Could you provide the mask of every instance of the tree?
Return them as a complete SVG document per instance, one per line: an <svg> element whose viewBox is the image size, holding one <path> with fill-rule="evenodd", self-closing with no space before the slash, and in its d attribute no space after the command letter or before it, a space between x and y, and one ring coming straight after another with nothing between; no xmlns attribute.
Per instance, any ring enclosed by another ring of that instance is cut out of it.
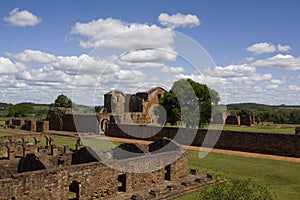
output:
<svg viewBox="0 0 300 200"><path fill-rule="evenodd" d="M179 122L185 123L187 127L202 127L205 123L209 123L211 118L211 113L212 99L209 91L213 91L214 99L216 105L219 100L218 93L215 91L208 88L207 86L194 81L191 79L180 79L174 83L170 91L166 93L159 103L165 108L167 115L166 121L173 125Z"/></svg>
<svg viewBox="0 0 300 200"><path fill-rule="evenodd" d="M14 105L10 104L7 108L7 117L26 117L26 116L34 114L34 110L32 106L27 105L23 103L21 103Z"/></svg>
<svg viewBox="0 0 300 200"><path fill-rule="evenodd" d="M55 101L52 105L52 106L57 107L63 107L70 108L72 107L72 103L71 99L70 99L66 96L62 94L60 94L55 100Z"/></svg>
<svg viewBox="0 0 300 200"><path fill-rule="evenodd" d="M219 101L220 101L220 98L218 92L212 89L209 89L211 100L214 105L217 106Z"/></svg>

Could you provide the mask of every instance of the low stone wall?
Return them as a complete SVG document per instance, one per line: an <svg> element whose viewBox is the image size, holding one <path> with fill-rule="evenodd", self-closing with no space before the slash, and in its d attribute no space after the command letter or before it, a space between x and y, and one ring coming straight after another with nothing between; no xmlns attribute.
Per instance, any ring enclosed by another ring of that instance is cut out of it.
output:
<svg viewBox="0 0 300 200"><path fill-rule="evenodd" d="M282 134L262 133L242 132L230 131L222 131L222 132L217 142L214 146L214 148L252 152L295 157L300 157L300 135L290 135ZM152 141L165 137L172 139L178 134L178 128L171 128L165 127L161 129L161 127L148 127L144 127L133 125L108 124L108 128L105 134L112 137L128 138L135 139L140 139ZM192 144L194 146L198 146L202 145L203 141L207 134L207 130L199 129L198 130L192 129L181 129L180 137L181 137L180 141L174 140L180 143L190 145L184 141L193 141ZM208 139L206 144L211 144L219 135L219 131L210 130ZM196 132L196 134L189 134L192 132ZM118 128L119 125L122 129Z"/></svg>
<svg viewBox="0 0 300 200"><path fill-rule="evenodd" d="M81 132L89 132L98 133L99 131L99 124L97 118L98 117L94 114L65 114L62 118L62 131Z"/></svg>
<svg viewBox="0 0 300 200"><path fill-rule="evenodd" d="M121 182L124 188L120 191L128 192L144 187L146 188L152 185L164 182L166 173L164 168L160 168L154 171L143 173L126 173L109 167L99 162L90 163L40 170L14 174L7 178L0 179L0 199L68 199L68 194L72 185L78 188L78 197L83 200L88 199L92 199L106 196L116 194L120 189L117 183ZM130 166L130 163L135 163L134 167L138 167L141 162L149 162L149 164L154 164L158 166L162 158L171 159L172 157L177 155L177 152L169 152L156 155L151 155L147 158L135 158L120 160L119 165L122 166ZM176 180L179 178L184 177L188 174L187 161L187 153L183 153L179 159L170 165L170 180ZM111 164L115 163L115 160L110 160Z"/></svg>

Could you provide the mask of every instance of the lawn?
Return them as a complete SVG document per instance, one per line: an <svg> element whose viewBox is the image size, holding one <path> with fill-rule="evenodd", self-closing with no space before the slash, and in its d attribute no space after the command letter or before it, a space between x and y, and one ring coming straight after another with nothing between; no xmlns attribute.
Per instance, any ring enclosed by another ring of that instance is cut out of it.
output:
<svg viewBox="0 0 300 200"><path fill-rule="evenodd" d="M115 141L113 141L111 142L103 140L87 139L85 140L84 141L84 145L91 145L100 149L103 151L106 151L122 143ZM57 146L61 147L68 146L74 149L75 149L76 145L76 140L78 139L73 138L57 136L56 137L55 135L51 137L54 139L54 144ZM4 132L0 131L0 137L3 136L8 136L15 135L17 134L6 132ZM45 145L46 144L46 140L43 136L41 139L41 144ZM28 141L31 143L34 143L33 139Z"/></svg>
<svg viewBox="0 0 300 200"><path fill-rule="evenodd" d="M111 142L103 140L91 139L86 139L82 142L85 146L90 145L99 149L103 151L106 151L122 143L119 142L117 142L115 141ZM78 139L65 137L57 136L52 136L52 137L54 140L54 144L57 146L61 147L68 146L74 149L75 149L76 145L76 140ZM42 138L42 139L41 143L45 145L46 143L45 138Z"/></svg>
<svg viewBox="0 0 300 200"><path fill-rule="evenodd" d="M3 136L9 136L14 135L16 134L8 132L0 131L0 137Z"/></svg>
<svg viewBox="0 0 300 200"><path fill-rule="evenodd" d="M290 124L280 124L266 125L250 126L252 127L244 126L228 126L215 125L211 124L210 127L210 129L215 129L220 130L220 129L232 131L249 132L254 132L269 133L288 134L295 134L295 127L300 125ZM206 129L209 127L207 126L203 127Z"/></svg>
<svg viewBox="0 0 300 200"><path fill-rule="evenodd" d="M203 159L198 159L198 151L189 151L189 168L198 168L201 173L205 173L210 172L222 177L230 177L234 178L245 179L250 178L253 182L263 186L267 186L271 193L281 200L296 200L300 199L300 163L295 163L262 159L243 157L228 155L221 154L211 153ZM194 199L194 194L190 194L183 197L178 198L177 200L181 200Z"/></svg>

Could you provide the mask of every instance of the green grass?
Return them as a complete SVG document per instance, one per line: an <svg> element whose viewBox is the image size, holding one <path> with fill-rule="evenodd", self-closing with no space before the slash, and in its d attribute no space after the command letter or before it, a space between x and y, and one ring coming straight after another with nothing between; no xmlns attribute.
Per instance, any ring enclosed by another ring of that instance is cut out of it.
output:
<svg viewBox="0 0 300 200"><path fill-rule="evenodd" d="M90 146L95 147L95 148L100 150L105 151L109 150L121 144L122 143L115 141L111 141L113 142L103 140L93 139L85 139L83 142L85 146Z"/></svg>
<svg viewBox="0 0 300 200"><path fill-rule="evenodd" d="M0 131L0 137L3 136L9 136L16 135L14 133L6 132Z"/></svg>
<svg viewBox="0 0 300 200"><path fill-rule="evenodd" d="M228 155L212 153L208 154L209 155L202 159L198 159L198 151L189 151L189 168L198 168L201 173L205 173L210 172L221 177L229 177L241 179L246 179L250 178L253 182L263 186L267 186L271 193L279 199L286 200L296 200L300 199L300 163L295 163L262 159L244 157ZM178 200L182 200L193 199L194 193L178 198Z"/></svg>
<svg viewBox="0 0 300 200"><path fill-rule="evenodd" d="M296 126L300 126L299 125L291 124L276 124L272 125L262 125L249 127L247 126L228 126L214 125L210 125L210 128L219 130L220 129L232 131L249 132L254 132L269 133L288 134L294 134ZM203 127L206 129L209 127L207 126Z"/></svg>
<svg viewBox="0 0 300 200"><path fill-rule="evenodd" d="M103 140L91 139L86 139L82 142L85 146L90 145L99 149L103 151L106 151L122 143L114 141L112 142ZM61 147L68 146L74 149L75 149L76 145L76 140L78 139L65 137L57 136L52 136L54 140L54 144L57 146ZM45 138L42 138L42 139L41 143L45 145L46 143Z"/></svg>
<svg viewBox="0 0 300 200"><path fill-rule="evenodd" d="M117 146L122 143L115 141L111 141L113 142L103 140L91 139L85 139L84 141L84 145L91 145L100 149L103 151L106 151ZM76 138L63 137L59 136L52 136L55 145L61 147L68 146L74 149L75 149L76 145ZM0 137L3 136L10 136L15 135L17 134L6 132L0 132ZM46 144L46 140L43 136L41 139L41 144L44 145ZM29 141L29 143L34 143L34 141L32 137Z"/></svg>
<svg viewBox="0 0 300 200"><path fill-rule="evenodd" d="M64 146L68 146L74 149L75 149L76 141L76 139L74 138L62 137L56 136L52 136L54 140L54 144L57 146L64 147Z"/></svg>

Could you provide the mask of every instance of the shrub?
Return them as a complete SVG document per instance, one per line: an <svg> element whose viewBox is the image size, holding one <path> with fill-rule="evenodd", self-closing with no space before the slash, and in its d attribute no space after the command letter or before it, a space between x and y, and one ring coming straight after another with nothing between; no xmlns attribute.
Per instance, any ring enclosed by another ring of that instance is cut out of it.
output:
<svg viewBox="0 0 300 200"><path fill-rule="evenodd" d="M222 183L218 183L211 187L208 187L203 190L199 193L196 194L196 199L215 200L273 200L274 198L271 194L266 187L253 183L249 180L229 179Z"/></svg>

